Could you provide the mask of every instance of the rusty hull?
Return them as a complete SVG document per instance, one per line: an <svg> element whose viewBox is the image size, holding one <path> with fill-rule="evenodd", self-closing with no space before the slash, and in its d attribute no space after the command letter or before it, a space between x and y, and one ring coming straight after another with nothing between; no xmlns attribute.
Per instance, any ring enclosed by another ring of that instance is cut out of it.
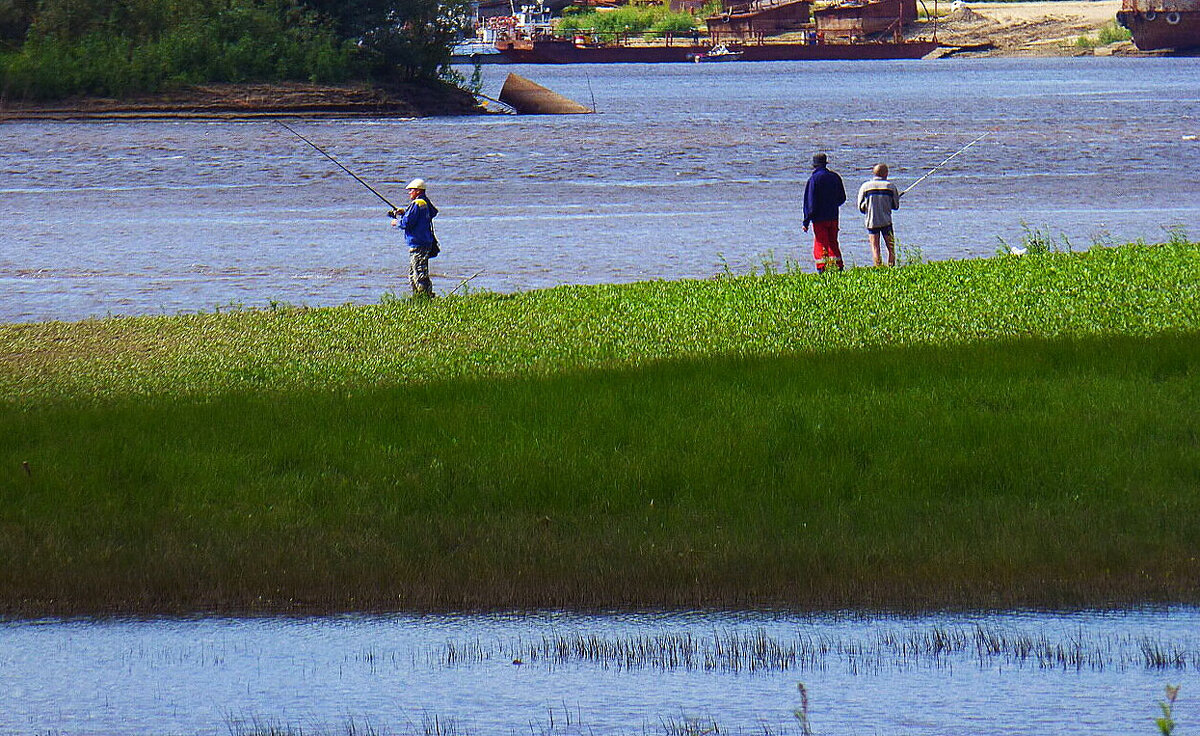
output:
<svg viewBox="0 0 1200 736"><path fill-rule="evenodd" d="M1200 0L1123 0L1122 8L1117 14L1117 19L1120 24L1130 30L1135 45L1141 50L1182 49L1200 48Z"/></svg>

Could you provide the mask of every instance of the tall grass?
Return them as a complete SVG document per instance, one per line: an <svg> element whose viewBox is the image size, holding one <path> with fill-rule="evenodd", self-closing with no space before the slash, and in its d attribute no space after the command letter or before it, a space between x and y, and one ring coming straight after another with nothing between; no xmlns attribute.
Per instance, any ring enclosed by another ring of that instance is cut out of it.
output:
<svg viewBox="0 0 1200 736"><path fill-rule="evenodd" d="M1200 249L1180 244L850 272L560 289L509 296L484 295L376 307L270 311L7 326L0 331L0 579L0 606L22 611L290 610L507 607L780 606L820 608L1119 604L1195 600L1200 578L1193 541L1200 537L1200 448L1194 416L1200 401Z"/></svg>
<svg viewBox="0 0 1200 736"><path fill-rule="evenodd" d="M0 395L14 402L84 401L134 395L210 395L224 392L395 386L463 379L552 375L581 370L640 367L683 358L775 356L894 346L949 345L1029 337L1143 336L1196 330L1200 323L1195 306L1200 275L1200 248L1173 234L1170 245L1093 249L1087 252L926 263L888 270L855 269L827 277L777 273L739 278L559 288L507 295L482 293L424 302L390 299L377 307L287 308L0 326Z"/></svg>
<svg viewBox="0 0 1200 736"><path fill-rule="evenodd" d="M426 654L428 664L455 667L491 661L511 661L554 668L566 665L596 664L604 669L727 672L797 672L826 671L835 665L853 673L955 668L967 663L998 669L1023 668L1077 672L1132 669L1189 671L1200 667L1200 650L1194 643L1072 630L1058 634L1019 632L1006 625L939 625L901 630L882 627L866 635L796 634L778 637L760 629L753 632L715 629L707 633L686 632L615 636L585 632L544 634L539 638L491 639L441 643Z"/></svg>

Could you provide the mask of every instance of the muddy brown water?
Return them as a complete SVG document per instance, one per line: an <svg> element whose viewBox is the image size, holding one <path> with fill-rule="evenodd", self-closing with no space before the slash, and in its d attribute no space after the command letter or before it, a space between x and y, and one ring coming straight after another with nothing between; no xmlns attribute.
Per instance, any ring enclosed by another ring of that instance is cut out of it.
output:
<svg viewBox="0 0 1200 736"><path fill-rule="evenodd" d="M1200 231L1200 202L1188 195L1200 170L1200 59L1053 58L874 62L791 62L703 65L485 66L485 91L495 92L510 69L599 110L598 115L387 120L299 120L291 123L397 202L405 182L417 176L430 180L444 254L434 262L435 286L445 293L473 275L468 288L507 292L565 284L710 277L727 269L739 273L789 259L811 270L809 237L800 233L799 202L811 152L824 149L852 192L876 162L887 162L901 188L984 131L990 135L910 193L895 220L902 249L927 260L992 256L1004 241L1018 244L1027 229L1041 230L1078 248L1133 239L1164 241L1171 226ZM389 291L404 292L405 259L380 201L314 151L270 121L5 122L0 134L0 322L208 310L227 305L376 303ZM869 251L858 213L847 207L842 212L843 246L851 263L868 264Z"/></svg>

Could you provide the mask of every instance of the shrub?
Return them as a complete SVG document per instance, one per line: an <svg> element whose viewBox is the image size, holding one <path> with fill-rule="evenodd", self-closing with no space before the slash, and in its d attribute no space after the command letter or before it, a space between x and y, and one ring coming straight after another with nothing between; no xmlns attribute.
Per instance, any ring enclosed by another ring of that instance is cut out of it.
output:
<svg viewBox="0 0 1200 736"><path fill-rule="evenodd" d="M562 34L588 33L610 39L628 35L648 35L685 34L690 33L696 28L696 19L688 13L674 13L665 5L625 6L612 11L575 13L563 16L557 28Z"/></svg>
<svg viewBox="0 0 1200 736"><path fill-rule="evenodd" d="M363 73L366 68L355 44L336 35L332 21L287 0L230 0L217 6L195 0L107 4L105 0L91 0L91 13L67 12L60 2L45 2L45 11L30 27L28 39L21 48L0 57L4 94L24 98L54 98L77 94L119 96L139 92L153 92L172 85L222 82L301 80L327 82L341 81Z"/></svg>
<svg viewBox="0 0 1200 736"><path fill-rule="evenodd" d="M1112 20L1104 26L1100 28L1095 36L1083 35L1078 37L1075 43L1076 47L1083 49L1089 49L1117 42L1130 40L1131 34L1129 30L1119 25L1116 21Z"/></svg>

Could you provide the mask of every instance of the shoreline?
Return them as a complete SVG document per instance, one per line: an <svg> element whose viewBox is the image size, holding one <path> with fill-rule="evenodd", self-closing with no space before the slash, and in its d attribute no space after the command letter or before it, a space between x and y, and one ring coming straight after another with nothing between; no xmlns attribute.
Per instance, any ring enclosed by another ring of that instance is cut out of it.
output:
<svg viewBox="0 0 1200 736"><path fill-rule="evenodd" d="M1152 56L1157 54L1142 52L1127 41L1086 48L1077 47L1076 40L1081 37L1096 37L1101 29L1115 22L1117 13L1121 6L1120 0L1039 0L1031 2L967 2L956 7L947 1L948 12L938 13L936 17L913 24L908 33L912 35L933 35L945 47L952 49L946 56L965 55L972 57L1062 57L1085 56Z"/></svg>
<svg viewBox="0 0 1200 736"><path fill-rule="evenodd" d="M486 114L470 93L447 84L410 82L378 86L361 83L336 85L282 82L238 84L227 83L200 85L173 90L159 94L143 94L125 98L76 97L52 101L0 101L0 121L45 120L55 121L90 120L215 119L228 120L294 117L384 117L411 118Z"/></svg>
<svg viewBox="0 0 1200 736"><path fill-rule="evenodd" d="M377 86L364 83L329 85L288 82L281 83L209 84L119 99L90 97L77 97L53 101L17 101L0 99L0 121L49 120L254 119L284 117L422 117L488 114L486 110L470 93L447 84L408 82ZM1082 36L1096 36L1100 29L1113 22L1121 0L1043 0L1032 2L975 2L938 15L937 19L915 22L906 34L907 39L935 38L941 45L932 58L960 58L1115 56L1157 57L1173 55L1165 52L1142 52L1127 41L1086 48L1077 47L1074 40ZM788 33L774 40L788 41Z"/></svg>

